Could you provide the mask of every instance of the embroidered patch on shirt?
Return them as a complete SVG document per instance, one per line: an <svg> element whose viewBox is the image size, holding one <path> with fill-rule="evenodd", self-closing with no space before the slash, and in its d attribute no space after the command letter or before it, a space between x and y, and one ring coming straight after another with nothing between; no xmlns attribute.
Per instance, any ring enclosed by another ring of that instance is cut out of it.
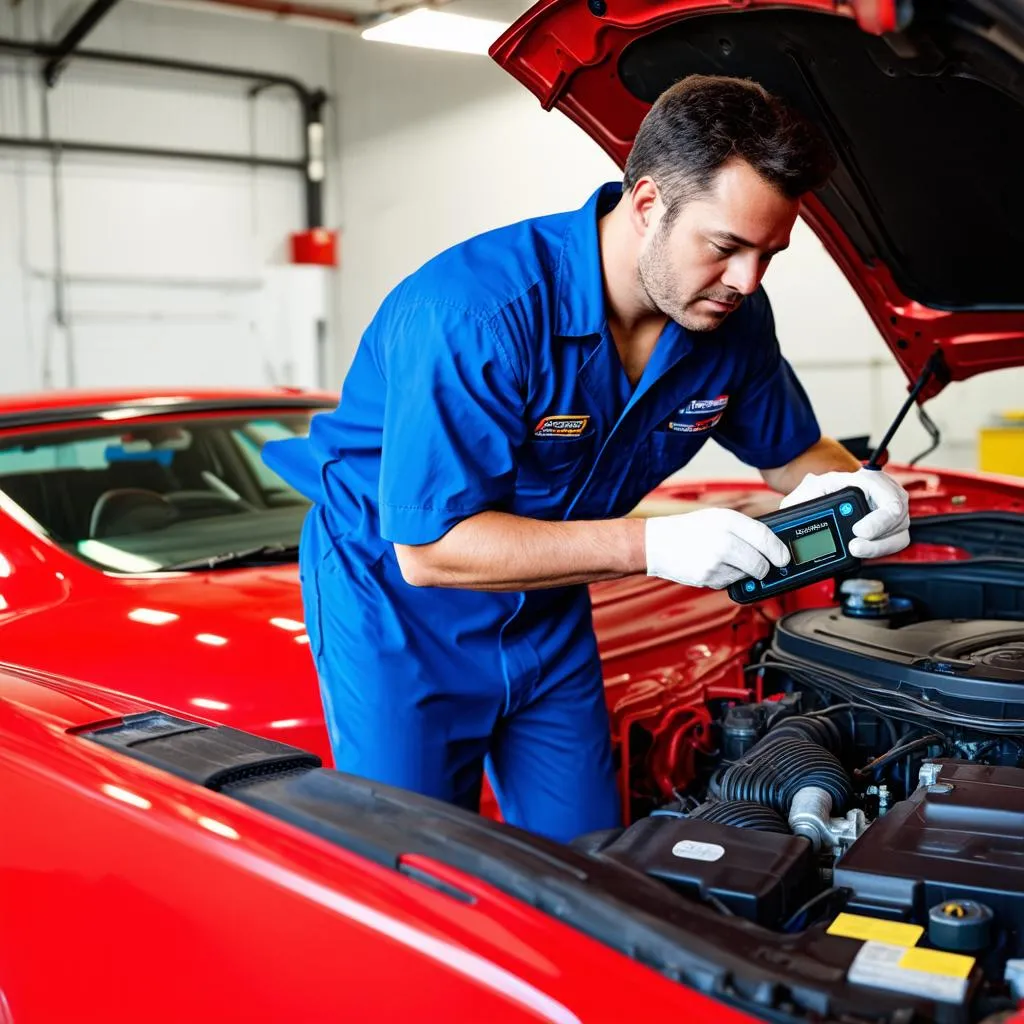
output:
<svg viewBox="0 0 1024 1024"><path fill-rule="evenodd" d="M538 438L559 437L578 437L582 435L588 424L590 419L589 415L578 416L574 415L556 415L542 417L534 429L534 436Z"/></svg>
<svg viewBox="0 0 1024 1024"><path fill-rule="evenodd" d="M683 433L703 433L712 429L722 417L729 401L728 394L709 399L695 399L680 407L670 416L663 428L668 431Z"/></svg>

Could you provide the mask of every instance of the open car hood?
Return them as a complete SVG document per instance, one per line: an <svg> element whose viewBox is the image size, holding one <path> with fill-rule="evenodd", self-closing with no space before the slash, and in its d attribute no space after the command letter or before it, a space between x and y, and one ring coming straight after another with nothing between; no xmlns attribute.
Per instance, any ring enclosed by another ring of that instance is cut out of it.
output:
<svg viewBox="0 0 1024 1024"><path fill-rule="evenodd" d="M623 166L641 119L661 91L689 72L753 77L825 127L840 161L830 185L806 200L802 214L849 279L910 381L915 380L937 348L945 361L920 398L934 397L948 382L991 370L1024 364L1024 162L1024 2L1020 0L900 0L854 0L854 7L814 0L540 0L492 46L491 56L549 107L559 107Z"/></svg>

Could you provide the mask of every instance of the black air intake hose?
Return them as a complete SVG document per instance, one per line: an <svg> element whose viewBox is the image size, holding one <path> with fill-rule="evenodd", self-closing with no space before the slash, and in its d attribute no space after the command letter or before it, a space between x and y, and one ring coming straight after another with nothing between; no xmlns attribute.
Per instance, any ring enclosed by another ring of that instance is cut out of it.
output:
<svg viewBox="0 0 1024 1024"><path fill-rule="evenodd" d="M813 741L831 753L839 755L843 748L843 736L834 720L828 717L813 715L800 715L781 719L771 728L764 740L785 736Z"/></svg>
<svg viewBox="0 0 1024 1024"><path fill-rule="evenodd" d="M785 816L796 792L806 787L818 787L830 795L834 812L845 811L852 795L850 780L837 757L822 744L823 740L838 750L840 745L839 733L831 722L819 717L796 716L782 721L748 751L743 760L730 765L713 777L711 793L720 800L751 801L769 806Z"/></svg>
<svg viewBox="0 0 1024 1024"><path fill-rule="evenodd" d="M735 827L755 829L760 831L788 835L791 831L787 824L774 810L762 804L737 800L727 800L704 804L693 811L688 817Z"/></svg>

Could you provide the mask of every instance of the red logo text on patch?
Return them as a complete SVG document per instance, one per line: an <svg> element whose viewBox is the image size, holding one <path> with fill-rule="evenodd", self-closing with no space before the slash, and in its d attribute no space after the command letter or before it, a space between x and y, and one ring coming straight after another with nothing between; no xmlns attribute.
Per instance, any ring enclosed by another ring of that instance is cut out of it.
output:
<svg viewBox="0 0 1024 1024"><path fill-rule="evenodd" d="M729 401L729 395L723 394L714 398L704 399L694 399L679 407L664 425L664 429L671 432L696 434L709 432L721 420Z"/></svg>
<svg viewBox="0 0 1024 1024"><path fill-rule="evenodd" d="M685 421L670 421L667 425L667 429L672 432L691 433L703 433L709 431L718 423L721 418L721 414L719 414L707 419L689 422Z"/></svg>

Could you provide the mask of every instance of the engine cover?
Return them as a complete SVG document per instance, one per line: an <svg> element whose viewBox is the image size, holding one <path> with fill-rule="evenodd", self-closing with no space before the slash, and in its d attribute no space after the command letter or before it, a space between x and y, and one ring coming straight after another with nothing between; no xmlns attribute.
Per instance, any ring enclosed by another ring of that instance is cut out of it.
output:
<svg viewBox="0 0 1024 1024"><path fill-rule="evenodd" d="M850 888L855 892L847 909L857 913L912 922L927 927L929 908L948 899L980 900L995 912L995 926L1002 934L1010 955L1019 957L1024 951L1024 793L1024 769L978 765L965 762L944 762L936 784L919 788L908 800L896 804L888 814L874 822L837 864L833 884Z"/></svg>
<svg viewBox="0 0 1024 1024"><path fill-rule="evenodd" d="M623 830L616 830L573 844L600 859L613 861L655 877L681 892L703 897L712 896L726 905L732 913L771 927L793 914L807 897L806 887L812 859L810 842L798 836L768 833L695 818L648 817Z"/></svg>
<svg viewBox="0 0 1024 1024"><path fill-rule="evenodd" d="M839 673L871 688L896 690L907 695L928 700L948 710L1000 721L1024 718L1024 624L992 620L935 619L894 626L888 619L861 619L846 616L836 609L815 609L789 614L778 623L772 647L781 660L797 659L825 672Z"/></svg>

